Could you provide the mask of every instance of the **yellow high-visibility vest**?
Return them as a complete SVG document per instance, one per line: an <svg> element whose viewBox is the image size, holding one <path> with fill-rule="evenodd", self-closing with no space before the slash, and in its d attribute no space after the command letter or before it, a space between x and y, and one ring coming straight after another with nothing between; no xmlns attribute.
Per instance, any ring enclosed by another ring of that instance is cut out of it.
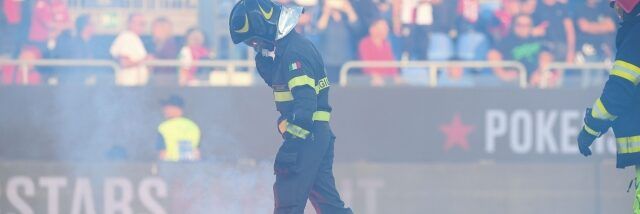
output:
<svg viewBox="0 0 640 214"><path fill-rule="evenodd" d="M158 126L158 131L164 140L166 155L164 161L178 161L192 159L187 155L188 151L192 151L198 148L201 135L199 127L192 120L182 117L178 117L167 120Z"/></svg>

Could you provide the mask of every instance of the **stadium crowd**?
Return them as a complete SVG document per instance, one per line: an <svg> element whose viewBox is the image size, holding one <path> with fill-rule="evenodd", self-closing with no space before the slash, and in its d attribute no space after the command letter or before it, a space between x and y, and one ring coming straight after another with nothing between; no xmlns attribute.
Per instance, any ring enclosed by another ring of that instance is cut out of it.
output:
<svg viewBox="0 0 640 214"><path fill-rule="evenodd" d="M617 18L604 0L277 0L280 4L304 6L305 10L296 30L317 44L323 54L330 82L338 82L338 72L345 62L356 60L374 60L491 61L512 60L521 62L527 70L529 84L536 85L540 84L542 68L552 62L580 63L609 61L613 58ZM197 73L201 70L189 65L190 62L206 59L229 59L222 53L224 46L211 47L208 42L213 39L195 26L182 35L172 31L175 24L165 17L149 20L141 13L130 14L125 29L99 45L94 32L95 19L88 15L81 15L72 20L64 0L1 0L0 17L0 58L31 60L38 59L113 59L123 68L115 74L116 84L128 86L145 85L149 81L156 83L178 82L183 85L197 78ZM439 71L438 80L440 86L466 87L478 85L498 85L517 82L519 75L517 71L504 68L478 69L452 67ZM4 65L1 69L0 84L14 84L18 82L37 84L47 83L50 76L57 75L62 82L80 82L87 68L57 69L30 67L29 75L19 75L18 68ZM423 70L410 68L365 68L361 71L368 76L371 85L400 84L417 85L426 83ZM154 59L167 59L180 60L184 65L177 69L165 67L147 68L143 62ZM555 69L548 78L551 86L562 77L578 75ZM77 75L59 75L63 72Z"/></svg>

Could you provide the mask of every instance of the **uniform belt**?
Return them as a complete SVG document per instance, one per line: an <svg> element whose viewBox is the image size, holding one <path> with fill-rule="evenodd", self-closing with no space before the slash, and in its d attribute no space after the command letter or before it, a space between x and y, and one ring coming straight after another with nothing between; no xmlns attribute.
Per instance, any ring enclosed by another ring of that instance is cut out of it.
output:
<svg viewBox="0 0 640 214"><path fill-rule="evenodd" d="M331 114L330 112L324 111L316 111L315 113L314 111L313 117L312 117L314 121L323 121L328 122L330 120Z"/></svg>

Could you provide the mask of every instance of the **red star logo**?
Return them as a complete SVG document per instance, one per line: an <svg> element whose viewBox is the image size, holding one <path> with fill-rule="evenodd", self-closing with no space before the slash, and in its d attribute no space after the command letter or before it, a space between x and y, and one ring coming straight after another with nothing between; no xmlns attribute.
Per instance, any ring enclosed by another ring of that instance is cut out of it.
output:
<svg viewBox="0 0 640 214"><path fill-rule="evenodd" d="M469 150L469 144L467 138L468 134L470 134L475 128L471 125L465 125L462 121L459 114L455 114L451 123L440 126L440 130L446 135L446 141L444 145L444 150L447 151L456 146L457 146L465 150Z"/></svg>

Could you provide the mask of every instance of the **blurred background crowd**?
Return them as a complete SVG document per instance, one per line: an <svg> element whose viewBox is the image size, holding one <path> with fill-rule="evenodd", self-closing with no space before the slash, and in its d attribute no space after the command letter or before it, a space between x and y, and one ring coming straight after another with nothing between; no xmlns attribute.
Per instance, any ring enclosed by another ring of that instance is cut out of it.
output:
<svg viewBox="0 0 640 214"><path fill-rule="evenodd" d="M526 82L533 86L541 85L541 78L546 78L546 84L557 87L561 81L567 86L584 85L583 71L552 69L545 75L540 75L550 63L584 64L610 62L615 56L615 33L618 19L604 0L277 0L284 5L298 5L306 8L296 30L314 42L323 54L329 79L334 83L339 81L341 68L348 62L356 60L377 61L450 61L491 62L518 61L526 70ZM228 71L229 67L201 67L193 62L216 60L252 60L252 50L242 46L233 46L228 37L228 15L235 0L2 0L0 7L0 59L25 61L47 59L110 60L118 65L117 71L87 65L51 66L18 65L7 63L0 65L0 84L95 84L102 81L124 86L137 86L150 84L169 85L200 85L204 82L214 83L225 76L210 71ZM438 86L464 87L517 85L523 72L504 66L481 68L452 65L436 70ZM354 69L352 81L374 86L395 85L427 85L429 78L434 78L425 67L369 67ZM607 74L603 72L594 72L591 82L602 82ZM162 67L151 66L149 62L164 60L168 63ZM253 75L241 76L252 80Z"/></svg>

